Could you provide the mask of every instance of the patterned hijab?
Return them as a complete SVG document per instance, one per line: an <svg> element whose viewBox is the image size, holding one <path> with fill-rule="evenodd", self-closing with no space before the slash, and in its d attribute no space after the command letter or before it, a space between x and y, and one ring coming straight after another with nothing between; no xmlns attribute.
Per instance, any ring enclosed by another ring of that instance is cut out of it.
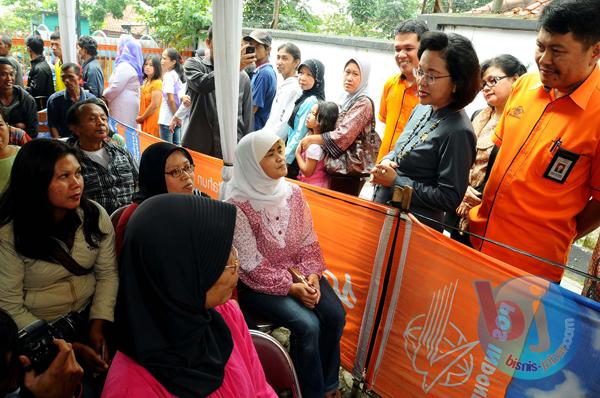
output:
<svg viewBox="0 0 600 398"><path fill-rule="evenodd" d="M143 70L144 60L141 47L138 41L129 35L122 35L119 40L118 47L118 54L115 63L115 67L119 65L120 63L125 62L131 65L137 73L140 83L142 83L144 78Z"/></svg>
<svg viewBox="0 0 600 398"><path fill-rule="evenodd" d="M360 71L361 77L361 81L357 89L354 93L347 93L343 94L340 100L341 108L342 111L347 111L350 107L358 98L362 96L367 95L368 88L368 84L370 72L370 63L366 60L359 57L353 57L345 63L344 70L351 61L357 64Z"/></svg>
<svg viewBox="0 0 600 398"><path fill-rule="evenodd" d="M308 68L316 81L311 89L303 91L301 96L296 100L293 112L287 124L292 128L294 128L294 122L297 113L304 100L314 95L318 100L325 100L325 85L324 78L325 68L322 62L315 59L309 59L299 65L298 70L304 67Z"/></svg>

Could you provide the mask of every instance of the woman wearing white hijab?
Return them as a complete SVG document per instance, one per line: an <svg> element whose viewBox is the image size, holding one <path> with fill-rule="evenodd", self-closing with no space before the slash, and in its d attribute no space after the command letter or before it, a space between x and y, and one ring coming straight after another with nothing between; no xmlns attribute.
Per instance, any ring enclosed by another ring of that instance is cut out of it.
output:
<svg viewBox="0 0 600 398"><path fill-rule="evenodd" d="M368 135L373 127L374 107L372 99L367 95L370 70L369 62L358 57L353 57L344 65L343 80L345 94L340 99L340 114L334 131L329 132L318 135L311 135L304 138L301 142L303 150L311 144L321 145L327 155L336 158L340 157L355 141L362 132ZM362 184L360 177L341 175L330 175L330 189L357 196L360 191Z"/></svg>
<svg viewBox="0 0 600 398"><path fill-rule="evenodd" d="M299 378L303 397L336 397L339 382L338 375L340 363L340 341L345 321L345 312L340 301L322 274L325 266L318 241L314 232L310 210L299 187L286 181L287 168L285 158L285 144L274 132L262 131L246 135L237 145L233 179L225 186L225 199L238 207L234 239L234 245L238 250L241 269L238 296L242 309L249 309L291 330L290 351ZM293 281L289 268L294 268L306 278L307 283Z"/></svg>

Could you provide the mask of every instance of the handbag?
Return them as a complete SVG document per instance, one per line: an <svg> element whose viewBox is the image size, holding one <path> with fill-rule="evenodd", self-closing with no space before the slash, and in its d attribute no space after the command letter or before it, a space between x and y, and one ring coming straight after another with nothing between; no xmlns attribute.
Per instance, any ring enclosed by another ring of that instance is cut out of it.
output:
<svg viewBox="0 0 600 398"><path fill-rule="evenodd" d="M330 175L339 175L361 177L368 176L371 169L376 166L377 157L381 143L381 139L375 129L376 124L375 115L375 107L373 101L370 97L366 96L371 102L373 111L373 115L370 129L366 132L363 130L343 154L336 158L328 154L325 156L325 166L326 172ZM362 96L356 99L355 102L362 98ZM355 104L353 103L349 108Z"/></svg>

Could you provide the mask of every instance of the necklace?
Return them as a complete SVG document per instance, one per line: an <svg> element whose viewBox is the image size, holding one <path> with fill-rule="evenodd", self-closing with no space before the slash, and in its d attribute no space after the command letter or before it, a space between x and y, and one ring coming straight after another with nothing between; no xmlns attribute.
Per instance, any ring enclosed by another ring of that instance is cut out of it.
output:
<svg viewBox="0 0 600 398"><path fill-rule="evenodd" d="M428 138L430 133L435 130L442 121L446 119L446 116L436 121L426 130L424 130L427 123L430 119L433 114L433 108L428 113L424 113L415 126L411 131L406 141L400 150L397 156L397 163L404 158L419 144L426 141ZM418 134L419 136L414 142L413 140ZM413 142L411 146L407 148L407 146Z"/></svg>

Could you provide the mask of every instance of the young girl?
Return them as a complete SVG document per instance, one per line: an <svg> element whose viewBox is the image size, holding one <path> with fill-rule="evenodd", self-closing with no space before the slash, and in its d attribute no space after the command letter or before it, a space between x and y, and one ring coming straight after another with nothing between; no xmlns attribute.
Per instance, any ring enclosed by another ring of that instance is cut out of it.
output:
<svg viewBox="0 0 600 398"><path fill-rule="evenodd" d="M141 125L141 130L156 137L160 137L159 132L158 117L159 119L162 96L162 85L161 74L162 74L160 62L157 55L151 54L145 58L144 69L144 82L141 89L140 106L140 112L135 121Z"/></svg>
<svg viewBox="0 0 600 398"><path fill-rule="evenodd" d="M162 86L163 98L160 110L158 122L159 124L160 138L176 145L180 145L181 139L180 127L176 127L171 133L169 125L173 116L177 110L180 104L180 98L179 93L182 85L185 81L181 57L177 51L172 48L168 48L162 53L161 60L161 65L163 72L163 79Z"/></svg>
<svg viewBox="0 0 600 398"><path fill-rule="evenodd" d="M9 178L14 160L19 149L19 146L9 145L10 137L10 128L4 117L3 113L0 110L0 193L4 190Z"/></svg>
<svg viewBox="0 0 600 398"><path fill-rule="evenodd" d="M305 151L301 151L301 144L296 149L295 155L299 167L300 173L298 176L298 180L314 185L326 188L329 188L329 179L325 170L324 159L325 154L321 145L311 143ZM308 130L307 135L320 134L334 130L337 120L339 112L337 104L332 102L320 101L312 106L310 113L307 115L306 126Z"/></svg>

